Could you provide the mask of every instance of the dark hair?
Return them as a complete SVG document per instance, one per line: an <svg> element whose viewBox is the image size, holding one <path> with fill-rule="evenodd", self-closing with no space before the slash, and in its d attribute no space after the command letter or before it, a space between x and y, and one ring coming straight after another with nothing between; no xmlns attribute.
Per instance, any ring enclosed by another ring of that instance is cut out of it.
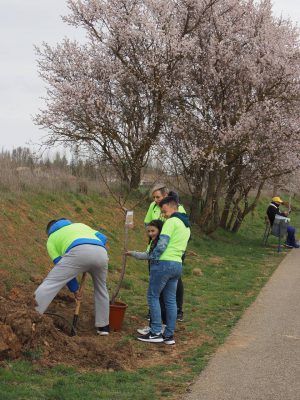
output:
<svg viewBox="0 0 300 400"><path fill-rule="evenodd" d="M159 202L159 207L161 207L166 204L173 206L177 208L178 208L178 203L174 198L173 196L168 196L166 197Z"/></svg>
<svg viewBox="0 0 300 400"><path fill-rule="evenodd" d="M153 220L146 226L152 226L156 227L159 231L159 233L161 232L163 225L163 221L156 219L157 220Z"/></svg>
<svg viewBox="0 0 300 400"><path fill-rule="evenodd" d="M60 218L56 220L52 220L48 222L46 229L46 230L47 235L52 225L57 222L62 220L66 220L66 218Z"/></svg>
<svg viewBox="0 0 300 400"><path fill-rule="evenodd" d="M159 220L153 220L146 226L151 226L156 227L159 231L159 235L153 240L152 241L149 237L150 248L149 249L149 253L151 253L153 251L157 244L159 239L159 236L161 232L163 225L163 221Z"/></svg>
<svg viewBox="0 0 300 400"><path fill-rule="evenodd" d="M52 220L48 222L46 229L46 233L48 234L48 232L52 225L58 221L56 220Z"/></svg>
<svg viewBox="0 0 300 400"><path fill-rule="evenodd" d="M178 193L174 191L170 191L168 194L169 197L173 197L174 199L177 203L178 205L180 201Z"/></svg>

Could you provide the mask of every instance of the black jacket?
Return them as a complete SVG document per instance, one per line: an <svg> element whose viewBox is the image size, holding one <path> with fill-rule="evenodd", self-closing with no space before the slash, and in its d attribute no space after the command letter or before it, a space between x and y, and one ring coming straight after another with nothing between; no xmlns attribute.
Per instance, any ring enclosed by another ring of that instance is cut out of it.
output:
<svg viewBox="0 0 300 400"><path fill-rule="evenodd" d="M267 210L267 213L271 226L273 225L274 221L276 215L284 216L286 215L279 210L279 205L277 203L271 202Z"/></svg>

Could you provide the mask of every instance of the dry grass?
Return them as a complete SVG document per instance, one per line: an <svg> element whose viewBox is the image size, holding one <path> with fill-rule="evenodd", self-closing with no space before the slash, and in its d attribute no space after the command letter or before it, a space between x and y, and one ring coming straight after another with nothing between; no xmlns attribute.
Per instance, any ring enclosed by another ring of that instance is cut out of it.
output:
<svg viewBox="0 0 300 400"><path fill-rule="evenodd" d="M89 192L106 193L107 190L100 178L96 179L83 178L72 175L69 171L51 166L20 166L6 159L0 157L0 191L17 193L26 191L31 192L45 192L49 193L70 192L84 193L85 194Z"/></svg>

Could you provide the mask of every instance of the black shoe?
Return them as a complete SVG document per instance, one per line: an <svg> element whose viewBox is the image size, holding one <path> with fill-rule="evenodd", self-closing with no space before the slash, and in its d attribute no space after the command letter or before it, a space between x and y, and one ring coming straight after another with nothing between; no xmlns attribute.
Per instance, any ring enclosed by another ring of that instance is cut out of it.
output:
<svg viewBox="0 0 300 400"><path fill-rule="evenodd" d="M286 243L284 243L284 247L289 248L293 248L293 246Z"/></svg>
<svg viewBox="0 0 300 400"><path fill-rule="evenodd" d="M182 322L184 321L183 312L182 311L178 311L177 314L177 321Z"/></svg>
<svg viewBox="0 0 300 400"><path fill-rule="evenodd" d="M101 336L108 335L109 335L110 329L109 325L107 325L103 327L97 327L96 332L99 335L103 335Z"/></svg>
<svg viewBox="0 0 300 400"><path fill-rule="evenodd" d="M169 337L163 336L163 340L165 344L169 345L173 345L175 344L175 340L173 335L171 336L167 336Z"/></svg>
<svg viewBox="0 0 300 400"><path fill-rule="evenodd" d="M137 339L144 342L159 343L165 342L164 341L163 337L161 333L157 334L153 334L151 331L145 335L138 336Z"/></svg>

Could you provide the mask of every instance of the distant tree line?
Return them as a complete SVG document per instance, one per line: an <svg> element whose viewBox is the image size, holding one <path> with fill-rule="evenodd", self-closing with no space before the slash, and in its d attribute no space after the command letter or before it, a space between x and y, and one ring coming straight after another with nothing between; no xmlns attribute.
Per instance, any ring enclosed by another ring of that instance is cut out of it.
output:
<svg viewBox="0 0 300 400"><path fill-rule="evenodd" d="M40 168L45 170L50 169L56 169L70 174L76 177L94 179L100 176L97 172L97 165L89 159L82 158L75 154L68 159L65 154L61 154L59 151L55 152L53 156L37 156L29 147L20 147L20 146L10 151L4 149L0 153L0 163L3 162L10 163L13 168L21 167L34 168Z"/></svg>

